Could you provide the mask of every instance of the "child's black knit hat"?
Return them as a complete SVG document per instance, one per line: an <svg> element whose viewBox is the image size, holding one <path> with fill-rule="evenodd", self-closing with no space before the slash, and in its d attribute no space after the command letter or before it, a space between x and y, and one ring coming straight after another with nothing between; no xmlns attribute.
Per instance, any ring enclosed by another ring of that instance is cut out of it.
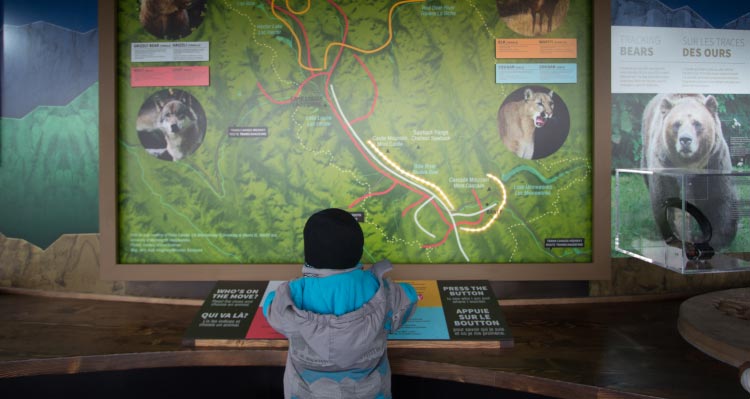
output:
<svg viewBox="0 0 750 399"><path fill-rule="evenodd" d="M315 213L308 219L303 230L305 263L309 266L321 269L346 269L354 267L360 262L363 252L364 238L362 229L356 219L349 213L343 210L335 208L330 208Z"/></svg>

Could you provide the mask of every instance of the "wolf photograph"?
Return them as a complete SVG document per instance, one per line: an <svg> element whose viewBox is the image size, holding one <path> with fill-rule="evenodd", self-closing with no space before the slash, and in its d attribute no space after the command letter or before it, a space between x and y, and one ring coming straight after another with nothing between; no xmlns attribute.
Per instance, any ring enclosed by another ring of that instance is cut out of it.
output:
<svg viewBox="0 0 750 399"><path fill-rule="evenodd" d="M184 91L175 89L170 89L158 92L149 97L140 109L136 125L140 142L151 155L163 160L178 161L190 155L196 151L203 141L206 130L205 114L197 100L190 94Z"/></svg>

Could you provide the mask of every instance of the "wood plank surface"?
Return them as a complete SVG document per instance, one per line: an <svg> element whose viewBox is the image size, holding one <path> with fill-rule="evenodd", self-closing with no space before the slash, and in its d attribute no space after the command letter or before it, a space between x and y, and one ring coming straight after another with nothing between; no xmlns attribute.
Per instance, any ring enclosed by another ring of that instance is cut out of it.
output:
<svg viewBox="0 0 750 399"><path fill-rule="evenodd" d="M706 355L681 338L677 330L677 318L682 299L670 299L665 301L589 303L546 305L502 306L514 338L515 347L495 349L443 349L389 348L389 355L394 374L467 382L563 398L747 398L748 394L740 387L738 369ZM192 305L126 302L23 295L0 293L0 378L50 374L66 374L98 371L181 366L284 366L287 352L282 349L193 349L182 346L183 335L199 307Z"/></svg>
<svg viewBox="0 0 750 399"><path fill-rule="evenodd" d="M696 296L681 303L678 321L678 328L682 336L693 345L709 355L733 366L739 367L750 360L750 288L740 288L713 292Z"/></svg>
<svg viewBox="0 0 750 399"><path fill-rule="evenodd" d="M237 349L241 348L252 349L288 349L288 341L285 339L190 339L182 341L184 346L201 349L206 348L211 348L215 349L220 348ZM512 347L512 344L505 344L500 341L467 341L445 340L390 340L388 343L388 348L409 348L432 349L442 349L446 348L455 349L498 349L508 347Z"/></svg>

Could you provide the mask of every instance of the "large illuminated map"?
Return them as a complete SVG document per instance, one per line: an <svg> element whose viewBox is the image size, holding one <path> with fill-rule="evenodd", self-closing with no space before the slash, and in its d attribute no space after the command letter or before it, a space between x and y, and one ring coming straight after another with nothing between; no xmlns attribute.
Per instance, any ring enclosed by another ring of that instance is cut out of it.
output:
<svg viewBox="0 0 750 399"><path fill-rule="evenodd" d="M522 34L510 28L511 21L531 20L531 12L516 4L517 19L508 18L501 8L515 2L467 0L443 1L259 1L213 0L188 16L198 21L185 36L158 37L146 30L139 20L140 2L120 1L118 13L119 134L118 139L118 255L120 263L298 263L302 261L302 229L309 214L326 207L340 207L355 214L365 233L365 263L386 257L395 263L486 263L591 262L592 214L590 62L590 2L559 1L563 16L549 32ZM497 59L497 38L575 38L578 57L564 61L575 65L574 82L499 83L498 65L527 67L528 62L561 65L559 60ZM499 108L509 102L544 101L544 95L555 100L546 137L538 126L534 155L523 157L511 151L499 134ZM137 68L182 67L208 67L209 85L131 87ZM134 62L131 57L139 43L204 43L208 61ZM190 134L176 144L160 135L181 123Z"/></svg>

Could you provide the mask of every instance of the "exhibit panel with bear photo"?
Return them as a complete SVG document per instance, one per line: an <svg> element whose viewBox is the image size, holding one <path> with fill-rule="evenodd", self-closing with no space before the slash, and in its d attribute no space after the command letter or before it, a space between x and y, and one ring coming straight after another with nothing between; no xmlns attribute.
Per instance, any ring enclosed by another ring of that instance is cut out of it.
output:
<svg viewBox="0 0 750 399"><path fill-rule="evenodd" d="M746 267L731 261L724 266L715 257L711 263L706 260L713 254L734 254L744 252L750 247L748 231L750 220L750 167L750 77L745 72L750 62L750 32L743 25L747 11L723 22L723 29L714 29L720 18L705 9L706 19L689 7L671 7L661 2L652 2L648 12L638 13L632 1L612 3L612 162L618 178L613 180L613 247L643 255L647 248L678 247L681 257L688 253L707 262L690 266L706 269L728 268L742 270ZM666 249L656 257L664 256L672 249Z"/></svg>

